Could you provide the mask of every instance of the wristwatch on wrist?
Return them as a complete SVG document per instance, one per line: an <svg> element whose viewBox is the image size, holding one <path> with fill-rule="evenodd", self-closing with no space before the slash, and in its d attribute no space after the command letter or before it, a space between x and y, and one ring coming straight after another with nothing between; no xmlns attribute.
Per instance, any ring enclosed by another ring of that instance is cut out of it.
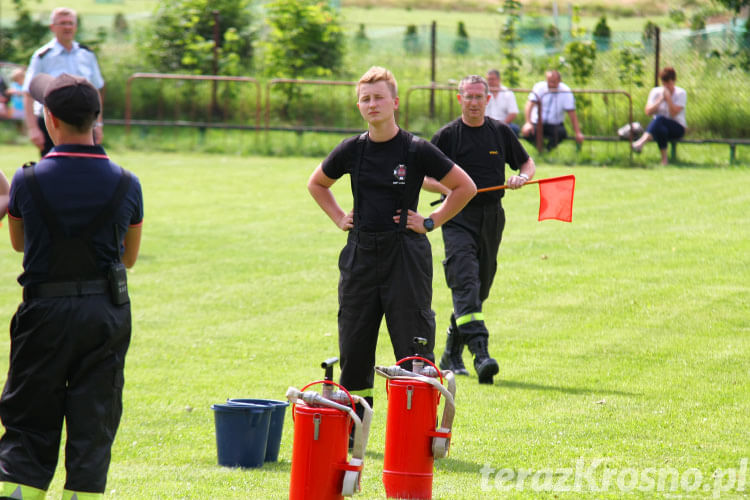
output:
<svg viewBox="0 0 750 500"><path fill-rule="evenodd" d="M435 226L434 221L430 218L428 217L423 220L423 225L427 232L429 232L433 230Z"/></svg>
<svg viewBox="0 0 750 500"><path fill-rule="evenodd" d="M526 181L530 180L529 179L528 175L524 173L520 173L519 176L520 177L521 177Z"/></svg>

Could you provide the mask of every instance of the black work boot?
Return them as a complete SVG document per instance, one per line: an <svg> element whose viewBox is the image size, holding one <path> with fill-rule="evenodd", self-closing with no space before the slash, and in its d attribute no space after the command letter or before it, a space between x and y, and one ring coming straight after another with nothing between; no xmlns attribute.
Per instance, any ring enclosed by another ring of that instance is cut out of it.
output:
<svg viewBox="0 0 750 500"><path fill-rule="evenodd" d="M448 327L446 344L445 349L440 361L439 367L443 370L450 370L457 375L470 375L463 362L462 355L464 345L460 336L460 332L455 327L453 317L451 317L451 326Z"/></svg>
<svg viewBox="0 0 750 500"><path fill-rule="evenodd" d="M468 344L469 349L474 356L474 366L478 376L478 380L480 384L493 384L493 376L499 372L499 366L496 360L490 357L488 350L488 341L487 337L481 336L477 336L470 340Z"/></svg>

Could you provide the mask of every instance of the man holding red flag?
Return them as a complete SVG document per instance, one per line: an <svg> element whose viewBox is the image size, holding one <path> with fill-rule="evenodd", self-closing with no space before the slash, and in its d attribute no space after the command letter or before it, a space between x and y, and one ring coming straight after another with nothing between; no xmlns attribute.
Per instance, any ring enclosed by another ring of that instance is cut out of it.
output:
<svg viewBox="0 0 750 500"><path fill-rule="evenodd" d="M480 383L491 384L499 369L497 361L490 356L488 350L489 333L485 325L482 309L483 302L487 299L497 268L497 255L505 223L505 216L501 201L504 190L496 190L476 195L461 212L441 227L446 255L444 266L447 284L451 288L454 308L447 336L446 347L440 363L441 369L450 369L459 374L469 375L462 360L463 347L467 344L474 357L474 365ZM520 173L507 178L507 188L519 189L535 175L535 164L507 124L485 116L486 107L490 97L488 83L482 76L472 75L460 81L457 98L461 106L462 115L439 130L432 139L433 143L456 163L461 165L479 188L505 185L505 163ZM426 190L448 194L445 186L430 178L426 178L423 186Z"/></svg>

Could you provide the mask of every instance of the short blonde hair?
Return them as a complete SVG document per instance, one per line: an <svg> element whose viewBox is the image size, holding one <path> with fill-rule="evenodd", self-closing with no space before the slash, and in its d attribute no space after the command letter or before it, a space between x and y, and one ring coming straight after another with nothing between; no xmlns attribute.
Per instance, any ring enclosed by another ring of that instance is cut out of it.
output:
<svg viewBox="0 0 750 500"><path fill-rule="evenodd" d="M66 7L58 7L53 10L50 16L50 25L54 24L57 17L62 15L71 16L75 19L77 25L77 15L76 11L70 8Z"/></svg>
<svg viewBox="0 0 750 500"><path fill-rule="evenodd" d="M377 66L373 66L360 78L357 84L357 95L358 97L361 84L369 84L381 81L385 81L391 93L394 98L398 96L398 89L396 80L392 73L388 69Z"/></svg>

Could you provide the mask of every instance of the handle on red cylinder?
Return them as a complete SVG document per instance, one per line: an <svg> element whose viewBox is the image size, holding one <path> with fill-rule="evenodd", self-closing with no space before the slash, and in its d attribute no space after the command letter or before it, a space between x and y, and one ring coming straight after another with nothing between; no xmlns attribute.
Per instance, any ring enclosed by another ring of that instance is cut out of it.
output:
<svg viewBox="0 0 750 500"><path fill-rule="evenodd" d="M444 385L444 381L443 376L441 371L433 362L426 358L419 356L408 356L396 362L397 366L406 361L414 360L418 360L425 361L435 369L439 376L441 385ZM386 379L386 393L389 394L389 381L390 380ZM438 403L439 405L441 395L438 392Z"/></svg>
<svg viewBox="0 0 750 500"><path fill-rule="evenodd" d="M304 386L300 391L302 393L310 387L314 385L321 384L325 384L332 385L338 388L344 392L349 399L352 410L356 412L356 408L354 400L351 394L341 385L335 382L328 380L318 380L310 383ZM293 422L295 419L295 414L294 409L297 404L292 402L292 414Z"/></svg>

